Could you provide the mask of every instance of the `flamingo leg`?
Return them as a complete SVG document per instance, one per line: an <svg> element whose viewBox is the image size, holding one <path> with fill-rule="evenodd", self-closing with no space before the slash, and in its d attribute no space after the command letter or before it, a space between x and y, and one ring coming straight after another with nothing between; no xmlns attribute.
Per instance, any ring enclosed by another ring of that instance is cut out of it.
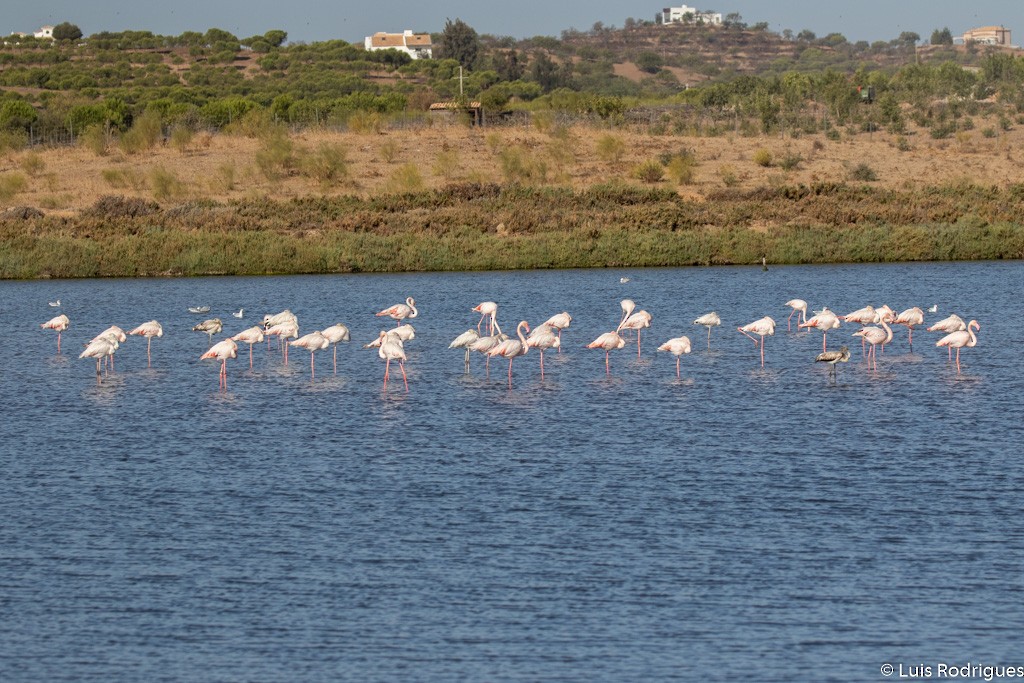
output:
<svg viewBox="0 0 1024 683"><path fill-rule="evenodd" d="M334 374L337 374L337 363L336 356L337 348L337 344L334 345L333 356L334 370Z"/></svg>
<svg viewBox="0 0 1024 683"><path fill-rule="evenodd" d="M711 326L708 326L708 347L710 350L711 332Z"/></svg>
<svg viewBox="0 0 1024 683"><path fill-rule="evenodd" d="M912 326L908 326L908 342L910 347L911 353L912 351L912 344L913 328Z"/></svg>
<svg viewBox="0 0 1024 683"><path fill-rule="evenodd" d="M610 372L609 351L606 351L606 374L610 374Z"/></svg>
<svg viewBox="0 0 1024 683"><path fill-rule="evenodd" d="M559 355L561 352L561 336L562 330L563 329L559 328L558 335L559 344L558 351Z"/></svg>
<svg viewBox="0 0 1024 683"><path fill-rule="evenodd" d="M763 368L764 366L764 338L762 335L760 343L761 367Z"/></svg>
<svg viewBox="0 0 1024 683"><path fill-rule="evenodd" d="M151 344L152 336L147 337L147 367L151 367Z"/></svg>
<svg viewBox="0 0 1024 683"><path fill-rule="evenodd" d="M827 351L827 331L826 331L824 332L823 333L823 352Z"/></svg>
<svg viewBox="0 0 1024 683"><path fill-rule="evenodd" d="M254 369L253 368L253 352L252 350L253 344L250 344L250 351L249 355L250 363L250 370Z"/></svg>
<svg viewBox="0 0 1024 683"><path fill-rule="evenodd" d="M787 319L787 331L791 331L791 320L794 314L797 313L798 309L793 309L793 310ZM799 317L798 319L798 324L799 322Z"/></svg>
<svg viewBox="0 0 1024 683"><path fill-rule="evenodd" d="M641 356L640 335L640 329L637 329L637 336L638 356L638 360Z"/></svg>
<svg viewBox="0 0 1024 683"><path fill-rule="evenodd" d="M957 371L959 375L961 372L960 362L959 358L960 352L960 348L957 349L956 360Z"/></svg>
<svg viewBox="0 0 1024 683"><path fill-rule="evenodd" d="M390 358L386 359L386 367L384 375L384 387L386 390L387 381L388 383L389 373Z"/></svg>
<svg viewBox="0 0 1024 683"><path fill-rule="evenodd" d="M315 380L315 352L311 351L311 380Z"/></svg>
<svg viewBox="0 0 1024 683"><path fill-rule="evenodd" d="M101 359L98 357L96 360L96 372L98 381L101 375Z"/></svg>
<svg viewBox="0 0 1024 683"><path fill-rule="evenodd" d="M511 389L512 385L512 370L513 358L510 358L509 361L508 376L509 386Z"/></svg>
<svg viewBox="0 0 1024 683"><path fill-rule="evenodd" d="M541 379L545 378L544 377L544 349L540 349L540 361Z"/></svg>
<svg viewBox="0 0 1024 683"><path fill-rule="evenodd" d="M57 349L58 355L60 354L61 350L61 333L62 332L58 331L58 342Z"/></svg>
<svg viewBox="0 0 1024 683"><path fill-rule="evenodd" d="M680 377L680 359L677 355L676 367L677 371L677 379L681 378Z"/></svg>
<svg viewBox="0 0 1024 683"><path fill-rule="evenodd" d="M755 346L758 342L758 340L756 339L741 328L737 328L742 334L755 343Z"/></svg>
<svg viewBox="0 0 1024 683"><path fill-rule="evenodd" d="M407 393L409 389L407 379L406 372L404 368L404 361L399 360L400 368L402 372L404 382Z"/></svg>
<svg viewBox="0 0 1024 683"><path fill-rule="evenodd" d="M465 351L464 368L465 373L468 374L470 370L470 349L467 347Z"/></svg>

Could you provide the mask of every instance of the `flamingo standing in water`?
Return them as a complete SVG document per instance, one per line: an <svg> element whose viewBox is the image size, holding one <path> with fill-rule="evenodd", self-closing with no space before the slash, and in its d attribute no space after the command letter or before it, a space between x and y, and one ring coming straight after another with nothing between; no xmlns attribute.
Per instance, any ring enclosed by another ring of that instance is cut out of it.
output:
<svg viewBox="0 0 1024 683"><path fill-rule="evenodd" d="M966 330L967 326L964 320L955 314L951 314L950 316L935 323L931 326L927 328L928 332L940 331L949 334L954 332ZM952 347L947 347L948 351L948 360L952 360Z"/></svg>
<svg viewBox="0 0 1024 683"><path fill-rule="evenodd" d="M624 348L626 341L618 333L618 328L616 331L604 333L585 347L587 348L604 350L606 354L606 374L610 374L610 367L609 354L610 350L619 349Z"/></svg>
<svg viewBox="0 0 1024 683"><path fill-rule="evenodd" d="M200 331L208 334L209 342L212 342L212 336L215 334L219 334L222 330L222 322L218 317L213 319L206 320L196 325L192 329L192 331Z"/></svg>
<svg viewBox="0 0 1024 683"><path fill-rule="evenodd" d="M87 344L85 349L79 356L79 358L96 358L96 369L97 381L100 382L101 370L101 361L112 356L118 347L119 343L115 337L111 335L101 335Z"/></svg>
<svg viewBox="0 0 1024 683"><path fill-rule="evenodd" d="M541 379L544 379L544 352L552 348L560 349L560 341L559 337L555 332L555 328L546 323L544 323L533 330L527 338L526 343L528 347L538 349L540 358L540 363Z"/></svg>
<svg viewBox="0 0 1024 683"><path fill-rule="evenodd" d="M508 334L500 333L495 335L480 337L474 342L471 342L468 349L484 354L486 359L485 364L486 372L489 377L489 362L490 358L489 351L501 343L509 339Z"/></svg>
<svg viewBox="0 0 1024 683"><path fill-rule="evenodd" d="M407 376L404 367L404 363L407 359L401 339L392 332L381 331L376 345L378 348L378 356L386 362L383 384L384 389L386 390L390 371L390 363L393 359L398 361L402 372L406 391L408 391L408 385Z"/></svg>
<svg viewBox="0 0 1024 683"><path fill-rule="evenodd" d="M153 337L162 337L163 333L161 324L157 320L154 320L143 323L130 331L128 335L137 336L143 336L147 338L147 367L151 367L151 341Z"/></svg>
<svg viewBox="0 0 1024 683"><path fill-rule="evenodd" d="M980 325L977 321L972 319L967 325L965 330L961 330L953 332L945 336L936 343L937 348L944 346L949 349L956 348L956 363L958 375L961 371L959 357L961 348L966 347L972 347L976 346L977 340L973 330L980 330Z"/></svg>
<svg viewBox="0 0 1024 683"><path fill-rule="evenodd" d="M818 312L808 320L803 323L798 324L798 328L815 328L823 331L823 352L827 351L827 332L831 329L838 329L840 326L839 317L832 312L827 307L823 307L822 311Z"/></svg>
<svg viewBox="0 0 1024 683"><path fill-rule="evenodd" d="M691 353L691 343L689 338L684 335L667 341L657 348L658 351L668 351L676 357L676 362L677 378L680 378L680 361L681 355Z"/></svg>
<svg viewBox="0 0 1024 683"><path fill-rule="evenodd" d="M618 329L636 330L637 336L638 358L641 356L640 333L641 329L645 328L649 328L652 318L651 314L644 309L635 313L632 312L635 307L635 303L631 300L625 298L621 303L625 316L620 324Z"/></svg>
<svg viewBox="0 0 1024 683"><path fill-rule="evenodd" d="M480 335L476 329L470 328L465 332L456 337L449 345L448 349L461 348L465 350L465 372L468 373L470 366L470 359L471 345L480 339Z"/></svg>
<svg viewBox="0 0 1024 683"><path fill-rule="evenodd" d="M771 317L767 316L741 327L737 327L738 331L754 341L755 345L758 345L758 339L753 338L752 334L760 336L760 344L761 367L764 368L764 340L765 336L773 336L776 323Z"/></svg>
<svg viewBox="0 0 1024 683"><path fill-rule="evenodd" d="M396 304L385 309L375 314L378 317L389 317L395 320L399 325L408 318L416 318L418 315L418 311L415 306L415 302L412 297L408 297L405 304Z"/></svg>
<svg viewBox="0 0 1024 683"><path fill-rule="evenodd" d="M573 317L567 312L561 312L549 318L544 324L549 326L557 330L559 342L558 347L558 353L561 353L561 348L560 339L562 331L570 326Z"/></svg>
<svg viewBox="0 0 1024 683"><path fill-rule="evenodd" d="M849 349L846 345L842 345L838 351L826 351L819 354L815 357L815 362L824 362L830 364L829 376L835 381L837 374L837 369L836 364L840 362L844 363L848 362L850 355Z"/></svg>
<svg viewBox="0 0 1024 683"><path fill-rule="evenodd" d="M42 329L51 329L57 331L58 335L57 353L60 354L61 348L61 334L68 329L70 323L69 319L66 315L62 314L40 325Z"/></svg>
<svg viewBox="0 0 1024 683"><path fill-rule="evenodd" d="M711 333L712 327L721 325L721 320L717 312L714 311L703 315L694 320L692 324L697 325L706 326L708 331L708 347L710 350Z"/></svg>
<svg viewBox="0 0 1024 683"><path fill-rule="evenodd" d="M287 340L298 338L299 334L299 328L297 322L293 321L287 321L275 325L265 330L265 336L269 338L271 336L277 336L283 345L283 358L284 366L288 364L288 348Z"/></svg>
<svg viewBox="0 0 1024 683"><path fill-rule="evenodd" d="M924 312L918 307L914 307L901 312L892 323L896 324L905 325L908 330L908 343L912 352L912 342L913 330L915 326L923 325L924 321Z"/></svg>
<svg viewBox="0 0 1024 683"><path fill-rule="evenodd" d="M257 343L261 343L265 337L263 328L259 326L253 326L231 337L232 341L245 343L249 345L250 370L253 370L252 349L253 345Z"/></svg>
<svg viewBox="0 0 1024 683"><path fill-rule="evenodd" d="M487 352L490 357L501 356L509 359L508 379L510 389L512 385L512 364L515 358L524 355L528 352L529 348L527 340L523 334L524 329L528 332L531 330L527 321L523 320L517 325L516 332L518 339L509 339L502 342Z"/></svg>
<svg viewBox="0 0 1024 683"><path fill-rule="evenodd" d="M791 331L791 320L794 314L801 313L798 317L798 327L801 322L806 322L807 318L806 314L808 306L807 302L801 299L792 299L785 304L793 309L788 318L787 319L787 331Z"/></svg>
<svg viewBox="0 0 1024 683"><path fill-rule="evenodd" d="M297 317L288 308L278 314L266 314L263 318L262 322L264 330L268 330L274 326L289 322L297 324ZM270 345L270 336L266 337L269 351ZM281 342L279 337L279 347Z"/></svg>
<svg viewBox="0 0 1024 683"><path fill-rule="evenodd" d="M91 340L90 343L96 341L106 338L111 339L119 344L125 342L127 338L125 331L118 326L114 325L104 330ZM112 371L114 368L114 356L112 352L106 358L106 362L108 362Z"/></svg>
<svg viewBox="0 0 1024 683"><path fill-rule="evenodd" d="M892 329L888 326L887 322L890 319L888 315L882 315L875 321L880 323L884 329L876 327L865 327L852 334L855 336L860 336L865 342L872 344L868 354L868 359L869 369L877 369L876 349L878 345L883 345L891 341L893 337Z"/></svg>
<svg viewBox="0 0 1024 683"><path fill-rule="evenodd" d="M315 379L315 352L318 350L325 350L330 344L327 338L319 331L314 331L288 343L290 346L294 346L308 350L311 354L311 380Z"/></svg>
<svg viewBox="0 0 1024 683"><path fill-rule="evenodd" d="M333 355L334 373L337 374L337 344L340 342L350 342L350 331L344 324L338 323L327 328L321 331L321 333L333 347Z"/></svg>
<svg viewBox="0 0 1024 683"><path fill-rule="evenodd" d="M221 366L219 374L219 388L227 390L227 384L226 361L237 357L237 343L231 339L225 339L213 345L210 349L200 356L200 360L211 359L215 359L221 361Z"/></svg>
<svg viewBox="0 0 1024 683"><path fill-rule="evenodd" d="M493 335L497 326L496 319L496 315L498 304L492 301L485 301L472 308L471 310L481 314L480 320L477 326L477 332L480 333L480 328L485 318L489 317L488 334ZM499 332L501 328L497 328Z"/></svg>

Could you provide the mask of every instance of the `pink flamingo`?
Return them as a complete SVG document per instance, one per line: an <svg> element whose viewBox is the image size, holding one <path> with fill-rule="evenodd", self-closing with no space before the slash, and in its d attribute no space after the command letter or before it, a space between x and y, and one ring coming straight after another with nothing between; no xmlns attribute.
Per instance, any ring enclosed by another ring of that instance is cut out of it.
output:
<svg viewBox="0 0 1024 683"><path fill-rule="evenodd" d="M381 331L379 337L378 356L382 359L386 361L386 365L383 384L385 391L389 377L390 363L393 359L398 361L402 372L406 390L408 393L408 387L407 376L404 367L404 363L407 359L401 339L392 332Z"/></svg>
<svg viewBox="0 0 1024 683"><path fill-rule="evenodd" d="M418 311L415 306L415 302L412 297L408 297L405 304L396 304L385 309L375 314L378 317L389 317L395 320L399 324L408 318L414 318L418 316Z"/></svg>
<svg viewBox="0 0 1024 683"><path fill-rule="evenodd" d="M277 324L265 330L265 337L277 336L283 344L283 359L284 365L288 365L288 344L284 342L289 339L296 339L299 335L299 330L297 322L289 321Z"/></svg>
<svg viewBox="0 0 1024 683"><path fill-rule="evenodd" d="M658 351L668 351L676 357L676 362L677 378L680 378L680 361L681 355L691 353L691 344L690 339L686 336L682 336L668 340L657 348Z"/></svg>
<svg viewBox="0 0 1024 683"><path fill-rule="evenodd" d="M966 330L967 326L964 320L955 314L951 314L950 316L935 323L925 331L931 332L940 331L948 334L954 332ZM948 360L952 360L952 347L947 347L948 353Z"/></svg>
<svg viewBox="0 0 1024 683"><path fill-rule="evenodd" d="M751 333L758 335L760 339L761 368L764 368L764 340L765 336L773 336L776 323L771 317L766 316L760 319L741 327L737 327L738 331L754 341L755 345L758 345L758 340L753 337Z"/></svg>
<svg viewBox="0 0 1024 683"><path fill-rule="evenodd" d="M956 348L956 363L958 375L961 371L959 357L961 348L966 347L972 348L976 346L977 340L973 330L980 330L980 324L975 320L971 320L967 325L965 330L961 330L953 332L945 336L936 343L937 348L944 346L949 349Z"/></svg>
<svg viewBox="0 0 1024 683"><path fill-rule="evenodd" d="M555 332L555 328L546 323L544 323L533 330L527 338L526 343L528 347L538 349L540 357L540 363L541 379L543 379L545 374L544 365L544 352L552 348L560 349L560 341L559 337Z"/></svg>
<svg viewBox="0 0 1024 683"><path fill-rule="evenodd" d="M649 328L652 318L651 314L644 309L632 314L635 304L632 300L627 299L622 301L622 305L625 316L619 326L619 330L636 330L637 336L638 358L641 356L640 333L641 329L645 328Z"/></svg>
<svg viewBox="0 0 1024 683"><path fill-rule="evenodd" d="M488 334L493 336L496 325L496 315L498 304L492 301L485 301L472 308L471 310L481 314L481 318L478 324L477 329L478 335L480 332L480 328L485 318L489 317ZM497 329L500 333L500 328Z"/></svg>
<svg viewBox="0 0 1024 683"><path fill-rule="evenodd" d="M143 336L147 338L147 367L151 367L151 341L153 337L162 337L163 333L161 324L155 320L143 323L130 331L128 335L137 336Z"/></svg>
<svg viewBox="0 0 1024 683"><path fill-rule="evenodd" d="M461 348L465 350L465 372L469 373L470 361L471 345L480 339L480 335L476 329L470 328L465 332L456 337L449 345L448 349Z"/></svg>
<svg viewBox="0 0 1024 683"><path fill-rule="evenodd" d="M475 351L484 354L486 358L485 365L486 371L489 377L489 362L490 358L489 351L510 338L505 333L500 333L495 335L483 337L479 337L475 342L471 342L468 348L472 351Z"/></svg>
<svg viewBox="0 0 1024 683"><path fill-rule="evenodd" d="M791 331L791 320L794 314L801 313L798 317L798 327L801 322L806 322L807 318L806 313L807 313L808 303L801 299L791 299L793 300L787 301L785 305L791 307L793 310L787 319L787 331Z"/></svg>
<svg viewBox="0 0 1024 683"><path fill-rule="evenodd" d="M883 345L891 341L893 337L892 329L888 325L889 315L878 316L877 322L881 323L883 329L876 327L865 327L852 334L855 336L859 336L868 343L870 343L871 347L868 353L868 361L869 369L877 369L876 349L878 345Z"/></svg>
<svg viewBox="0 0 1024 683"><path fill-rule="evenodd" d="M561 353L561 348L560 339L562 331L570 326L573 317L567 312L561 312L549 318L544 324L549 326L557 330L559 342L558 347L558 353Z"/></svg>
<svg viewBox="0 0 1024 683"><path fill-rule="evenodd" d="M912 352L912 342L913 330L915 326L923 325L924 321L924 312L918 307L914 307L901 312L892 323L906 326L908 330L908 343Z"/></svg>
<svg viewBox="0 0 1024 683"><path fill-rule="evenodd" d="M604 350L606 355L606 374L610 374L610 367L609 354L610 350L619 349L624 348L626 341L618 333L618 329L617 331L604 333L585 347L587 348Z"/></svg>
<svg viewBox="0 0 1024 683"><path fill-rule="evenodd" d="M227 384L226 361L237 357L237 343L231 339L225 339L213 345L210 349L200 356L200 360L211 359L215 359L221 361L221 366L219 374L219 388L227 390Z"/></svg>
<svg viewBox="0 0 1024 683"><path fill-rule="evenodd" d="M263 317L263 329L267 330L273 327L281 324L290 322L297 325L297 317L288 308L278 314L268 314ZM270 338L267 336L268 351L270 347ZM279 349L281 345L281 340L279 337Z"/></svg>
<svg viewBox="0 0 1024 683"><path fill-rule="evenodd" d="M57 353L60 354L61 348L61 334L68 329L70 323L69 319L66 315L62 314L40 325L42 329L51 329L57 331L58 335Z"/></svg>
<svg viewBox="0 0 1024 683"><path fill-rule="evenodd" d="M127 336L123 329L118 326L114 325L104 330L89 342L97 341L105 338L115 340L118 344L126 342ZM109 365L112 371L114 368L114 356L112 352L106 357L106 361Z"/></svg>
<svg viewBox="0 0 1024 683"><path fill-rule="evenodd" d="M721 320L719 315L714 311L703 315L694 320L693 324L707 327L708 333L708 347L710 350L711 333L712 327L721 325Z"/></svg>
<svg viewBox="0 0 1024 683"><path fill-rule="evenodd" d="M315 379L315 351L326 349L330 344L327 338L319 331L314 331L288 343L290 346L294 346L308 350L311 354L311 380Z"/></svg>
<svg viewBox="0 0 1024 683"><path fill-rule="evenodd" d="M85 350L80 354L79 358L96 358L96 367L97 381L100 382L101 370L101 361L112 356L118 347L119 343L115 337L111 335L101 335L87 344Z"/></svg>
<svg viewBox="0 0 1024 683"><path fill-rule="evenodd" d="M262 342L265 338L263 328L259 326L253 326L231 337L232 341L245 343L249 345L250 370L253 370L252 349L254 344Z"/></svg>
<svg viewBox="0 0 1024 683"><path fill-rule="evenodd" d="M350 332L346 325L338 323L321 331L321 333L333 347L333 355L334 373L337 374L337 344L340 342L350 342Z"/></svg>
<svg viewBox="0 0 1024 683"><path fill-rule="evenodd" d="M523 320L517 325L516 332L518 339L509 339L501 343L487 352L489 356L493 357L498 356L504 357L509 359L508 379L510 389L512 385L512 364L515 358L526 354L529 349L526 338L523 334L524 329L528 332L531 330L527 321Z"/></svg>
<svg viewBox="0 0 1024 683"><path fill-rule="evenodd" d="M811 318L802 323L798 324L798 328L815 328L823 331L823 352L827 351L827 332L831 329L838 329L840 326L839 317L832 312L827 307L823 307L822 311L818 312Z"/></svg>

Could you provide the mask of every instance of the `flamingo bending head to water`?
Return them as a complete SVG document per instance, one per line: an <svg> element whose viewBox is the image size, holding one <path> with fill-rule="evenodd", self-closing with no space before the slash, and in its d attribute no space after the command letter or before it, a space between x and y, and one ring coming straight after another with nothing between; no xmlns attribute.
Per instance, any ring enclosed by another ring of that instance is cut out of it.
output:
<svg viewBox="0 0 1024 683"><path fill-rule="evenodd" d="M717 312L712 311L699 317L693 321L694 325L706 326L708 330L708 348L710 348L711 335L712 327L721 325L721 320Z"/></svg>
<svg viewBox="0 0 1024 683"><path fill-rule="evenodd" d="M806 301L801 299L794 299L787 301L785 305L791 307L792 311L787 319L787 331L791 331L791 320L794 314L801 313L798 317L798 325L802 322L806 322L808 305Z"/></svg>
<svg viewBox="0 0 1024 683"><path fill-rule="evenodd" d="M480 313L481 317L476 329L479 335L480 328L484 320L489 316L488 334L493 336L496 325L496 315L498 304L492 301L485 301L470 309L474 312Z"/></svg>
<svg viewBox="0 0 1024 683"><path fill-rule="evenodd" d="M237 343L231 339L225 339L213 345L210 349L200 356L200 360L213 359L221 361L221 366L219 374L219 388L226 390L227 384L226 361L237 357Z"/></svg>
<svg viewBox="0 0 1024 683"><path fill-rule="evenodd" d="M760 345L761 367L764 368L764 340L765 336L773 336L776 323L771 317L767 316L741 327L737 327L738 331L754 341L755 345L758 345L758 340L751 335L758 335L760 339Z"/></svg>

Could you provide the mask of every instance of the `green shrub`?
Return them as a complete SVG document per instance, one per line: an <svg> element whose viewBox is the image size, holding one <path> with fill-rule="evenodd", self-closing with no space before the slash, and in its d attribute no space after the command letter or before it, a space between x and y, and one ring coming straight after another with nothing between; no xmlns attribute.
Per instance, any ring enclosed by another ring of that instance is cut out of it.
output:
<svg viewBox="0 0 1024 683"><path fill-rule="evenodd" d="M352 113L347 120L347 127L349 131L359 134L379 134L383 132L384 126L384 120L380 113L359 110Z"/></svg>
<svg viewBox="0 0 1024 683"><path fill-rule="evenodd" d="M409 193L421 191L425 183L418 167L413 163L406 163L395 169L390 178L388 184L389 189L395 193Z"/></svg>
<svg viewBox="0 0 1024 683"><path fill-rule="evenodd" d="M772 166L774 161L772 153L768 150L764 148L760 148L753 153L752 160L756 165L767 168Z"/></svg>
<svg viewBox="0 0 1024 683"><path fill-rule="evenodd" d="M28 146L28 139L27 135L24 131L16 130L0 130L0 153L13 152L23 150Z"/></svg>
<svg viewBox="0 0 1024 683"><path fill-rule="evenodd" d="M122 135L119 143L122 151L126 154L134 154L151 149L162 139L162 125L158 114L152 111L147 111L135 119L131 128Z"/></svg>
<svg viewBox="0 0 1024 683"><path fill-rule="evenodd" d="M877 173L867 164L862 162L849 171L849 176L851 180L870 182L876 181L878 178Z"/></svg>
<svg viewBox="0 0 1024 683"><path fill-rule="evenodd" d="M145 189L146 185L145 177L140 173L132 169L104 169L100 172L102 177L112 188L119 189L132 189L138 191Z"/></svg>
<svg viewBox="0 0 1024 683"><path fill-rule="evenodd" d="M255 161L256 165L266 178L271 181L277 180L285 173L296 166L297 160L294 149L294 145L283 129L275 128L273 132L266 137L262 148L255 154Z"/></svg>
<svg viewBox="0 0 1024 683"><path fill-rule="evenodd" d="M740 182L735 169L731 164L724 164L719 167L718 174L725 186L731 188L737 186Z"/></svg>
<svg viewBox="0 0 1024 683"><path fill-rule="evenodd" d="M20 164L22 170L31 177L36 177L42 173L46 168L46 164L41 155L34 152L30 152L23 157Z"/></svg>
<svg viewBox="0 0 1024 683"><path fill-rule="evenodd" d="M981 131L982 136L986 138L995 138L997 134L994 128L988 127Z"/></svg>
<svg viewBox="0 0 1024 683"><path fill-rule="evenodd" d="M643 182L651 184L660 182L664 177L665 171L663 166L657 160L650 160L639 165L635 168L633 173L635 177Z"/></svg>
<svg viewBox="0 0 1024 683"><path fill-rule="evenodd" d="M173 128L170 135L170 143L179 153L183 155L187 153L193 138L193 133L188 127L178 125Z"/></svg>
<svg viewBox="0 0 1024 683"><path fill-rule="evenodd" d="M620 162L625 152L626 147L624 142L620 137L607 134L598 139L596 146L596 153L599 159L606 163L616 164Z"/></svg>
<svg viewBox="0 0 1024 683"><path fill-rule="evenodd" d="M796 170L799 166L803 159L801 155L794 153L788 152L780 158L778 162L779 167L786 171Z"/></svg>
<svg viewBox="0 0 1024 683"><path fill-rule="evenodd" d="M348 169L347 150L344 146L336 144L326 144L317 147L314 151L303 154L301 161L302 172L307 176L325 184L343 180L348 177Z"/></svg>
<svg viewBox="0 0 1024 683"><path fill-rule="evenodd" d="M236 185L236 171L234 165L229 163L219 165L215 173L210 180L210 187L214 192L225 193L233 191Z"/></svg>
<svg viewBox="0 0 1024 683"><path fill-rule="evenodd" d="M109 136L103 125L98 124L87 127L79 137L79 144L93 152L97 156L107 156Z"/></svg>
<svg viewBox="0 0 1024 683"><path fill-rule="evenodd" d="M909 142L905 136L900 136L896 138L895 145L898 151L904 152L912 150L912 148Z"/></svg>
<svg viewBox="0 0 1024 683"><path fill-rule="evenodd" d="M677 185L688 185L694 182L695 177L696 159L692 154L687 156L679 155L672 156L669 160L666 169L669 178Z"/></svg>
<svg viewBox="0 0 1024 683"><path fill-rule="evenodd" d="M453 150L441 150L435 159L432 170L435 175L450 181L456 177L459 166L459 158L457 152Z"/></svg>
<svg viewBox="0 0 1024 683"><path fill-rule="evenodd" d="M400 149L396 141L389 139L382 143L379 149L380 157L388 164L392 163L398 156Z"/></svg>
<svg viewBox="0 0 1024 683"><path fill-rule="evenodd" d="M185 185L180 181L174 173L161 167L155 167L150 170L149 179L154 199L161 201L179 198L185 195L186 191Z"/></svg>
<svg viewBox="0 0 1024 683"><path fill-rule="evenodd" d="M27 179L20 173L5 173L0 176L0 201L5 202L9 201L16 195L24 190L27 186Z"/></svg>

